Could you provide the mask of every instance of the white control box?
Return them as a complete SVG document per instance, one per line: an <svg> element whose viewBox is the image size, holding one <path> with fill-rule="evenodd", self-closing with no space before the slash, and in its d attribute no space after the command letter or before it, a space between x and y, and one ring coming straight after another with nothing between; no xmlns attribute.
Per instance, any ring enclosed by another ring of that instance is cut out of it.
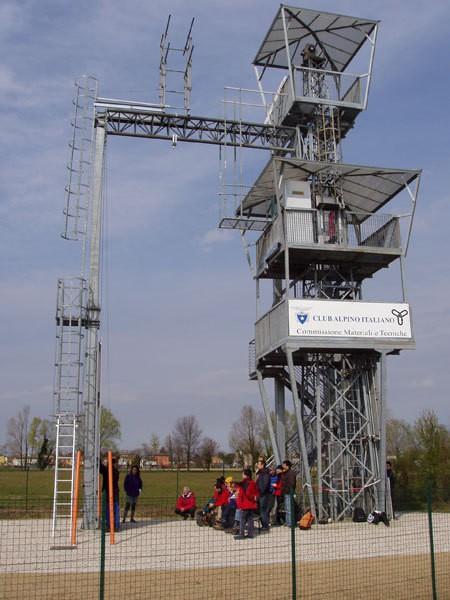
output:
<svg viewBox="0 0 450 600"><path fill-rule="evenodd" d="M283 196L285 209L298 210L304 209L305 210L311 209L311 187L309 182L304 181L289 180L285 182Z"/></svg>

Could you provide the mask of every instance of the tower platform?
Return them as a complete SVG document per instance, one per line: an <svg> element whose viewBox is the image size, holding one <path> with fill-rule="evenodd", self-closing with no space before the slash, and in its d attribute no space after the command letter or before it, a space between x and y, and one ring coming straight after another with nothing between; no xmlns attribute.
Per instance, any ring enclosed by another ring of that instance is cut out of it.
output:
<svg viewBox="0 0 450 600"><path fill-rule="evenodd" d="M261 359L272 365L285 364L283 355L286 348L298 354L325 353L357 353L362 351L391 352L396 353L404 349L414 349L415 343L411 327L409 304L402 303L330 301L307 298L284 300L275 306L258 320L255 325L255 354L256 362Z"/></svg>

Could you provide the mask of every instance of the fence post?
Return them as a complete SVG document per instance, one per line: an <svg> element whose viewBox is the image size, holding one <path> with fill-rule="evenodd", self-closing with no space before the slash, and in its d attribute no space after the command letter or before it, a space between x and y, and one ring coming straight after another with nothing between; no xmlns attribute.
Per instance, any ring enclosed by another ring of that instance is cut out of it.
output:
<svg viewBox="0 0 450 600"><path fill-rule="evenodd" d="M289 497L291 518L290 528L291 546L291 564L292 586L292 600L296 600L297 598L296 556L295 547L295 537L296 525L295 506L294 495L290 493Z"/></svg>
<svg viewBox="0 0 450 600"><path fill-rule="evenodd" d="M106 489L102 491L102 501L101 524L101 540L100 563L100 571L99 594L99 600L104 600L105 588L104 589L105 581L105 557L106 535L106 522L107 500L107 493Z"/></svg>
<svg viewBox="0 0 450 600"><path fill-rule="evenodd" d="M431 481L428 481L427 488L427 501L428 523L429 534L430 548L431 570L432 584L432 594L433 600L437 600L436 572L435 565L434 541L433 536L432 511L432 490Z"/></svg>

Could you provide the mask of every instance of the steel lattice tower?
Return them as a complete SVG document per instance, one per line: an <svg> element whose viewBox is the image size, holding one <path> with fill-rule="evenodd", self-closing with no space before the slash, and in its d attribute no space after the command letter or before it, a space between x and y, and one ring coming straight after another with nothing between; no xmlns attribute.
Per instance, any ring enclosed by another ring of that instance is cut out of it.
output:
<svg viewBox="0 0 450 600"><path fill-rule="evenodd" d="M418 177L418 173L342 164L340 145L360 112L366 108L378 23L370 20L281 5L254 61L259 84L268 69L284 69L286 73L269 112L273 125L296 127L299 139L291 158L275 154L239 207L237 216L270 220L256 244L256 280L273 279L273 306L256 323L254 364L250 374L258 381L278 462L290 452L297 460L306 503L319 518L339 519L350 514L357 504L368 510L385 507L385 481L386 355L414 345L410 330L405 337L398 328L387 341L377 336L391 335L380 329L342 327L341 323L395 323L395 311L410 315L408 306L362 303L362 282L396 259L403 260L398 217L377 214L377 210ZM285 445L285 389L291 391L298 432ZM358 60L365 44L368 48L368 71L363 75L348 72L348 65ZM274 379L275 395L275 432L271 426L269 398L264 379ZM338 326L324 326L324 321Z"/></svg>
<svg viewBox="0 0 450 600"><path fill-rule="evenodd" d="M161 40L160 104L98 97L96 80L86 77L78 88L65 212L66 226L63 237L82 240L81 276L58 281L55 405L57 424L70 425L72 473L74 448L84 447L84 527L97 527L101 348L100 343L101 319L100 290L104 155L107 137L121 136L207 144L269 151L272 157L233 215L221 220L220 227L241 230L243 236L258 233L254 270L258 296L263 280L273 282L273 306L257 318L254 340L250 343L250 377L258 382L276 461L288 454L297 458L307 501L317 516L337 519L349 513L357 502L368 508L385 506L384 468L385 372L386 355L414 346L404 289L401 303L362 303L362 282L398 259L402 265L407 248L401 248L399 217L377 213L380 208L405 189L415 207L420 171L347 165L341 162L341 142L353 126L358 114L366 108L378 25L376 21L281 5L254 61L259 91L265 97L261 82L266 71L280 68L286 75L268 104L266 121L191 116L192 21L184 46L174 49L167 40L170 18ZM298 431L288 440L285 436L285 391L291 392ZM368 70L361 75L350 73L347 68L368 47ZM166 86L168 73L182 74L183 91L169 91ZM324 329L323 322L333 313L347 325L339 331ZM169 48L185 61L184 69L171 70ZM183 107L171 107L166 104L169 92L183 96ZM265 382L273 379L275 424L272 420L271 401ZM55 482L55 508L59 491Z"/></svg>

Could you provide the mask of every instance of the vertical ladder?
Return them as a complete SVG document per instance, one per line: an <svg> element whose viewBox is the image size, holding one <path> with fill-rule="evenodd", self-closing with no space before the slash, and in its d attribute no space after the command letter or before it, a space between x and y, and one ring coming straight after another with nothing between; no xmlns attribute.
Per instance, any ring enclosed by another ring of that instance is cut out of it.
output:
<svg viewBox="0 0 450 600"><path fill-rule="evenodd" d="M70 535L70 528L64 527L64 521L72 517L72 507L74 487L75 455L79 445L77 439L78 425L81 413L83 381L86 315L86 281L82 278L58 279L56 320L57 330L56 337L57 341L55 363L54 400L54 412L56 420L56 435L52 535L54 537L61 519L61 532Z"/></svg>
<svg viewBox="0 0 450 600"><path fill-rule="evenodd" d="M52 529L52 537L55 537L58 525L65 523L62 533L67 533L71 525L74 487L75 458L76 448L76 436L78 423L76 415L63 414L57 415L56 424L56 445L55 454L54 487Z"/></svg>

